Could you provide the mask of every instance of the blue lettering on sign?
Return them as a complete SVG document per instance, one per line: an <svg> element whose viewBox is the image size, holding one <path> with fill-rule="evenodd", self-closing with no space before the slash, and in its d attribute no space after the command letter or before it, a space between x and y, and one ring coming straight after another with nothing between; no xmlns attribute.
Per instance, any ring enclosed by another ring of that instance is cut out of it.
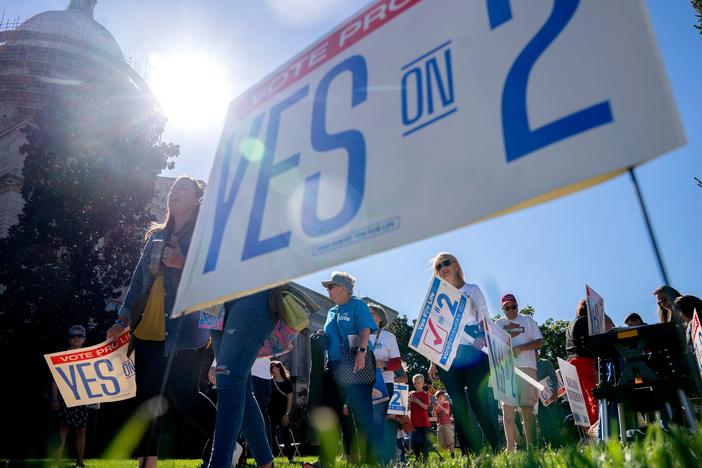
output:
<svg viewBox="0 0 702 468"><path fill-rule="evenodd" d="M229 176L231 161L235 153L235 138L233 134L223 145L224 155L217 195L215 203L215 213L212 234L204 267L203 274L215 269L217 264L223 238L223 234L235 200L241 185L249 163L249 158L244 155L240 155L239 163L229 193L226 189ZM249 137L254 139L258 136L265 114L261 114L254 119Z"/></svg>
<svg viewBox="0 0 702 468"><path fill-rule="evenodd" d="M94 366L95 372L98 378L104 381L111 383L112 387L110 391L105 383L101 384L102 391L109 396L114 396L120 394L120 386L118 380L114 377L107 374L113 372L114 368L112 362L106 359L95 361ZM100 368L103 364L106 368L106 373L103 373Z"/></svg>
<svg viewBox="0 0 702 468"><path fill-rule="evenodd" d="M452 314L454 314L454 320L446 342L442 356L440 360L440 363L445 365L447 362L453 348L453 345L459 331L461 322L467 301L466 296L462 295L456 311L452 310ZM454 309L456 309L456 303L454 303Z"/></svg>
<svg viewBox="0 0 702 468"><path fill-rule="evenodd" d="M56 370L73 394L75 399L78 400L81 398L78 392L75 371L75 367L71 364L68 368L70 372L70 377L67 376L64 371L61 367L56 367Z"/></svg>
<svg viewBox="0 0 702 468"><path fill-rule="evenodd" d="M506 79L502 96L502 122L506 156L508 163L537 150L591 129L612 122L613 118L609 101L602 102L559 119L532 131L529 126L526 98L529 75L536 61L564 29L572 18L579 4L579 0L555 0L551 14L543 26L521 52L513 64ZM495 29L512 19L510 0L487 0L488 15L491 29Z"/></svg>
<svg viewBox="0 0 702 468"><path fill-rule="evenodd" d="M313 251L313 255L320 255L352 244L370 239L399 229L400 221L400 217L396 217L383 220L358 229L314 246Z"/></svg>
<svg viewBox="0 0 702 468"><path fill-rule="evenodd" d="M90 387L90 382L95 382L98 380L95 378L88 378L85 374L84 368L92 366L90 362L83 362L85 363L80 363L76 365L77 370L85 389L88 398L97 398L102 396L102 394L97 394L92 391Z"/></svg>
<svg viewBox="0 0 702 468"><path fill-rule="evenodd" d="M452 62L450 45L452 40L449 40L416 58L401 68L404 73L401 80L401 109L403 126L409 127L403 134L404 138L452 114L457 111L453 83ZM438 93L438 102L435 102L435 97Z"/></svg>
<svg viewBox="0 0 702 468"><path fill-rule="evenodd" d="M348 58L329 71L321 80L313 102L311 141L312 146L316 151L325 152L341 148L346 149L349 158L346 194L343 206L339 213L328 219L320 219L317 215L317 209L321 173L315 173L307 178L303 195L301 224L303 232L312 237L326 235L339 229L350 222L360 208L365 191L366 149L363 134L357 130L350 130L330 135L326 130L326 117L327 95L332 81L340 74L347 71L352 74L352 108L367 100L367 67L363 57L357 55ZM247 230L241 257L243 261L289 246L292 234L289 230L265 239L260 239L269 186L272 179L298 166L302 155L298 152L274 164L275 152L282 113L306 98L309 92L309 86L305 86L288 97L270 110L264 147ZM235 200L250 162L245 155L241 155L231 187L227 193L231 160L235 151L235 139L232 135L223 145L224 154L215 208L215 221L203 273L211 272L216 268L225 229ZM257 138L265 113L253 120L250 138Z"/></svg>
<svg viewBox="0 0 702 468"><path fill-rule="evenodd" d="M301 219L303 232L310 237L318 237L335 231L347 224L356 214L360 208L365 189L366 147L363 135L359 130L349 130L330 135L326 130L327 114L327 97L331 83L340 73L351 72L352 88L351 109L367 100L367 87L368 77L366 61L361 55L355 55L338 64L323 77L316 91L313 106L311 137L312 147L319 152L328 152L342 147L348 152L348 164L346 192L343 206L340 212L328 219L320 219L317 214L317 210L321 172L317 172L306 178L302 207L302 215Z"/></svg>
<svg viewBox="0 0 702 468"><path fill-rule="evenodd" d="M131 360L126 361L122 364L122 368L124 375L128 378L132 378L135 374L135 368L133 360L129 359Z"/></svg>
<svg viewBox="0 0 702 468"><path fill-rule="evenodd" d="M401 402L401 394L398 390L393 393L392 399L390 405L396 407L402 407Z"/></svg>
<svg viewBox="0 0 702 468"><path fill-rule="evenodd" d="M429 315L441 281L438 277L434 277L431 288L426 300L425 305L421 314L417 320L417 326L412 337L411 346L415 348L419 345L421 338L424 333Z"/></svg>
<svg viewBox="0 0 702 468"><path fill-rule="evenodd" d="M271 179L298 166L301 153L296 153L275 164L273 162L282 113L296 104L308 95L309 86L305 86L272 108L270 114L263 158L262 157L247 233L241 258L242 261L262 255L289 246L291 231L284 232L264 240L260 240L261 229L268 190Z"/></svg>

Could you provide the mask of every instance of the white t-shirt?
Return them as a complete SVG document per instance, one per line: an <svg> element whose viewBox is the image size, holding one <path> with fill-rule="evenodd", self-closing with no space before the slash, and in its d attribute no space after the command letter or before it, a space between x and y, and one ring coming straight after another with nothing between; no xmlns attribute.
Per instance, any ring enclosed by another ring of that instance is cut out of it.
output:
<svg viewBox="0 0 702 468"><path fill-rule="evenodd" d="M513 347L541 339L543 338L538 325L531 317L519 314L513 321L505 317L498 319L495 324L511 335ZM515 366L522 367L537 369L536 350L532 350L522 352L515 356Z"/></svg>
<svg viewBox="0 0 702 468"><path fill-rule="evenodd" d="M393 358L401 358L399 349L395 335L385 330L381 330L376 342L376 333L372 334L369 341L374 343L374 351L375 358L386 362ZM383 378L385 383L394 383L394 371L383 371Z"/></svg>
<svg viewBox="0 0 702 468"><path fill-rule="evenodd" d="M271 379L270 364L270 358L257 358L254 363L251 370L251 375L263 379Z"/></svg>
<svg viewBox="0 0 702 468"><path fill-rule="evenodd" d="M483 318L488 318L489 314L486 302L483 293L477 285L466 283L460 290L463 294L473 301L468 301L464 314L465 312L468 316L467 325L473 325L479 322ZM470 345L473 341L464 331L461 335L459 345Z"/></svg>

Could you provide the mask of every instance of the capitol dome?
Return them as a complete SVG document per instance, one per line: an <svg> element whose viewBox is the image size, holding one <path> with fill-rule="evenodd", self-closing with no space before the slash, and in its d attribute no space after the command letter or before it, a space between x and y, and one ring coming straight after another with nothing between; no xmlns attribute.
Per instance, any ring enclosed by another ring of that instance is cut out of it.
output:
<svg viewBox="0 0 702 468"><path fill-rule="evenodd" d="M17 31L31 31L35 33L44 33L50 35L60 35L64 41L73 40L78 44L88 44L93 47L118 58L123 58L122 52L117 42L109 31L94 19L93 12L96 0L72 0L65 10L46 11L38 14L27 20L18 27Z"/></svg>

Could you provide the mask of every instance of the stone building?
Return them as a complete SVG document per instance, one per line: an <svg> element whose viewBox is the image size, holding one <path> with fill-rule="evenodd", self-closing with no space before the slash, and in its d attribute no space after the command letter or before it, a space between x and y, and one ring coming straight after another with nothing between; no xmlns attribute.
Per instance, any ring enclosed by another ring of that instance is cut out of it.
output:
<svg viewBox="0 0 702 468"><path fill-rule="evenodd" d="M36 114L47 102L50 95L70 89L75 99L90 99L90 85L99 84L109 89L116 96L127 99L154 99L140 69L124 56L117 42L108 30L96 21L93 16L96 0L71 0L65 10L42 12L23 22L10 22L0 19L0 238L7 236L9 228L17 222L24 204L21 194L23 159L18 150L26 141L22 130L35 121Z"/></svg>

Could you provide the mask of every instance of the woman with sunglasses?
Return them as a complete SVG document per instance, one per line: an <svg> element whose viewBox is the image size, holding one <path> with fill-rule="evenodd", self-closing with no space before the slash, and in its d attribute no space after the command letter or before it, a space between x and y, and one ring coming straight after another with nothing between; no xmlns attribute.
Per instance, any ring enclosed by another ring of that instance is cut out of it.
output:
<svg viewBox="0 0 702 468"><path fill-rule="evenodd" d="M360 463L373 464L370 453L373 447L373 414L372 395L373 383L344 384L334 379L334 371L341 365L342 353L350 349L355 355L354 372L365 368L366 362L366 353L374 352L369 338L373 331L377 330L377 326L371 315L368 305L353 294L356 279L344 272L333 272L330 280L321 283L327 289L329 297L336 305L329 310L323 332L325 336L327 363L325 370L329 386L325 388L326 405L333 408L340 421L343 417L343 403L347 402L355 423L360 453ZM324 466L334 466L334 458L320 460ZM328 451L322 450L320 455L329 455ZM349 438L350 434L344 433L344 438Z"/></svg>
<svg viewBox="0 0 702 468"><path fill-rule="evenodd" d="M51 393L51 409L57 417L60 441L59 446L56 450L56 457L57 464L63 453L68 433L73 429L74 433L76 456L76 467L84 467L84 458L86 438L86 431L88 415L88 406L85 405L68 408L60 394L56 383L52 380ZM70 327L68 336L69 346L69 350L82 348L85 342L86 334L85 328L81 325L74 325Z"/></svg>
<svg viewBox="0 0 702 468"><path fill-rule="evenodd" d="M482 447L481 431L493 451L497 449L499 442L496 414L496 402L488 385L490 368L487 355L480 350L486 345L480 322L489 316L487 306L482 292L478 286L465 281L464 274L456 257L449 253L443 252L436 255L432 261L435 274L462 292L469 300L471 307L467 307L466 311L471 317L461 338L456 357L448 372L431 363L428 374L434 381L438 376L444 384L453 404L456 435L462 452L465 456L470 452L479 453ZM477 417L478 421L473 421L472 413Z"/></svg>

